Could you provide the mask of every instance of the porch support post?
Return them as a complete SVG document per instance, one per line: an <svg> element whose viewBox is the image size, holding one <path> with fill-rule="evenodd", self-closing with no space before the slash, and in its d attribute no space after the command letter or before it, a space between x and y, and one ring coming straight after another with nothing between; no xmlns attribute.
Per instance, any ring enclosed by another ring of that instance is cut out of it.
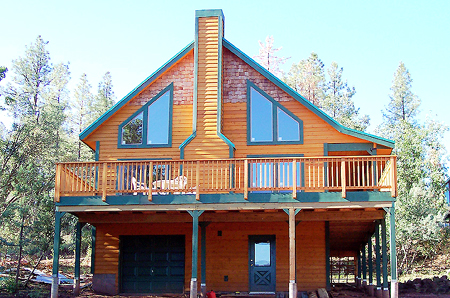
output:
<svg viewBox="0 0 450 298"><path fill-rule="evenodd" d="M358 251L357 256L357 269L356 280L356 284L357 288L360 288L361 284L361 255L361 251Z"/></svg>
<svg viewBox="0 0 450 298"><path fill-rule="evenodd" d="M376 261L376 296L377 298L381 298L381 265L380 246L380 241L379 237L380 237L379 233L380 223L381 222L377 221L375 231L375 241Z"/></svg>
<svg viewBox="0 0 450 298"><path fill-rule="evenodd" d="M388 298L389 296L388 281L387 273L388 275L387 266L387 253L386 224L384 217L381 221L381 228L382 256L383 281L382 298Z"/></svg>
<svg viewBox="0 0 450 298"><path fill-rule="evenodd" d="M97 227L93 226L92 227L91 234L92 232L91 239L91 274L94 274L95 272L95 257L96 239L96 228Z"/></svg>
<svg viewBox="0 0 450 298"><path fill-rule="evenodd" d="M75 250L75 267L74 278L73 291L75 296L78 296L80 292L80 268L81 248L81 231L85 223L83 223L77 222L76 227L76 234L75 245L76 243Z"/></svg>
<svg viewBox="0 0 450 298"><path fill-rule="evenodd" d="M295 238L296 234L295 227L295 217L296 213L294 208L289 208L289 213L288 211L289 217L289 298L297 298L296 270L296 251L295 253L296 245Z"/></svg>
<svg viewBox="0 0 450 298"><path fill-rule="evenodd" d="M193 217L193 221L192 244L192 269L190 287L190 298L197 298L197 285L198 287L197 278L197 271L198 257L198 227L199 223L198 220L199 216L205 211L194 210L192 211L188 210L188 213Z"/></svg>
<svg viewBox="0 0 450 298"><path fill-rule="evenodd" d="M390 207L390 241L391 263L391 298L398 298L398 290L397 271L397 267L396 246L395 223L395 204L393 201L391 209Z"/></svg>
<svg viewBox="0 0 450 298"><path fill-rule="evenodd" d="M373 274L373 266L372 239L372 234L369 238L368 245L368 276L369 274L368 283L368 292L370 296L374 296Z"/></svg>
<svg viewBox="0 0 450 298"><path fill-rule="evenodd" d="M206 222L200 222L199 224L201 228L201 297L205 298L207 289L206 286L206 227L210 224Z"/></svg>
<svg viewBox="0 0 450 298"><path fill-rule="evenodd" d="M366 253L366 244L364 244L362 248L362 274L363 280L362 284L363 288L366 288L367 284L367 270Z"/></svg>
<svg viewBox="0 0 450 298"><path fill-rule="evenodd" d="M57 211L55 213L55 228L54 243L53 250L54 248L53 260L52 277L51 294L50 298L57 298L58 296L58 290L59 280L58 276L59 266L59 256L60 240L61 222L61 218L64 216L65 212L61 212Z"/></svg>
<svg viewBox="0 0 450 298"><path fill-rule="evenodd" d="M329 240L330 234L329 221L326 221L325 224L325 234L326 254L326 286L327 290L331 290L331 280L330 282L331 277L330 270L331 272L330 259L330 245Z"/></svg>

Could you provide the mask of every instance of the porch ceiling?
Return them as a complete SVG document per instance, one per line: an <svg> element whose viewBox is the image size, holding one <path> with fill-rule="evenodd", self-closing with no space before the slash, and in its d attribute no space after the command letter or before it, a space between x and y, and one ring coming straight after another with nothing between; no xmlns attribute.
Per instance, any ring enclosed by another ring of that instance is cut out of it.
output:
<svg viewBox="0 0 450 298"><path fill-rule="evenodd" d="M336 254L342 251L358 251L361 243L366 243L369 236L373 234L375 230L375 220L360 220L358 221L330 221L330 250Z"/></svg>

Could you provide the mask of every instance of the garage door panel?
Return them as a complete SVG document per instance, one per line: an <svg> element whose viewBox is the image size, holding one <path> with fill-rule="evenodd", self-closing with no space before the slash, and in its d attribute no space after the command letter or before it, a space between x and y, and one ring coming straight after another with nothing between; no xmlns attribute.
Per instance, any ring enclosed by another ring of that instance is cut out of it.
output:
<svg viewBox="0 0 450 298"><path fill-rule="evenodd" d="M185 240L184 235L169 235L163 236L159 235L157 236L123 236L120 238L121 244L121 291L125 293L183 293L184 285Z"/></svg>

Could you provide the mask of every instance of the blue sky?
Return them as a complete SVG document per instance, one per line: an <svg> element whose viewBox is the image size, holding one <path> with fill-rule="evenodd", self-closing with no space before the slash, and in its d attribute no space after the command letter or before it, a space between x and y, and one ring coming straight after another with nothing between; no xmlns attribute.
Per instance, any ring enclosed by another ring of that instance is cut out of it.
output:
<svg viewBox="0 0 450 298"><path fill-rule="evenodd" d="M185 46L194 39L194 15L196 9L223 9L225 17L225 38L250 56L258 55L258 40L264 41L267 34L274 37L276 47L282 46L279 56L291 57L283 68L287 72L291 64L307 58L313 50L317 53L327 67L334 60L344 69L344 76L350 85L356 87L355 103L363 114L369 114L371 121L370 133L381 121L381 110L388 102L393 75L400 61L404 62L413 77L413 91L422 101L422 118L428 116L449 125L450 98L447 91L450 47L450 1L214 1L12 1L0 0L2 27L0 31L0 64L11 68L11 61L24 53L25 46L33 42L40 33L49 43L48 47L53 63L70 61L71 79L71 89L76 85L82 73L86 73L95 93L99 81L106 71L111 71L116 96L120 99ZM446 133L445 144L450 148L450 134Z"/></svg>

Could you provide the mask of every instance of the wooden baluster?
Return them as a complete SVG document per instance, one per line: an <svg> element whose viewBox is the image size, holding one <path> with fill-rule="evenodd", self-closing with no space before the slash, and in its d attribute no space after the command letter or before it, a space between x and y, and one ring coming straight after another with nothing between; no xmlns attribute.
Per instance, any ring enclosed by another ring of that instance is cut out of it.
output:
<svg viewBox="0 0 450 298"><path fill-rule="evenodd" d="M200 200L200 161L197 161L196 166L196 200Z"/></svg>
<svg viewBox="0 0 450 298"><path fill-rule="evenodd" d="M346 198L346 169L345 160L343 159L341 159L341 175L342 193L342 198Z"/></svg>
<svg viewBox="0 0 450 298"><path fill-rule="evenodd" d="M294 159L292 163L293 167L293 173L292 177L293 183L293 198L296 199L297 191L297 161Z"/></svg>
<svg viewBox="0 0 450 298"><path fill-rule="evenodd" d="M106 201L107 187L107 163L103 163L103 168L102 187L102 201Z"/></svg>
<svg viewBox="0 0 450 298"><path fill-rule="evenodd" d="M149 176L148 193L148 201L152 201L153 183L153 162L150 162L149 165Z"/></svg>
<svg viewBox="0 0 450 298"><path fill-rule="evenodd" d="M247 200L248 198L248 182L249 184L248 177L248 172L249 168L248 165L248 161L246 158L244 161L244 182L243 180L244 186L244 199Z"/></svg>

